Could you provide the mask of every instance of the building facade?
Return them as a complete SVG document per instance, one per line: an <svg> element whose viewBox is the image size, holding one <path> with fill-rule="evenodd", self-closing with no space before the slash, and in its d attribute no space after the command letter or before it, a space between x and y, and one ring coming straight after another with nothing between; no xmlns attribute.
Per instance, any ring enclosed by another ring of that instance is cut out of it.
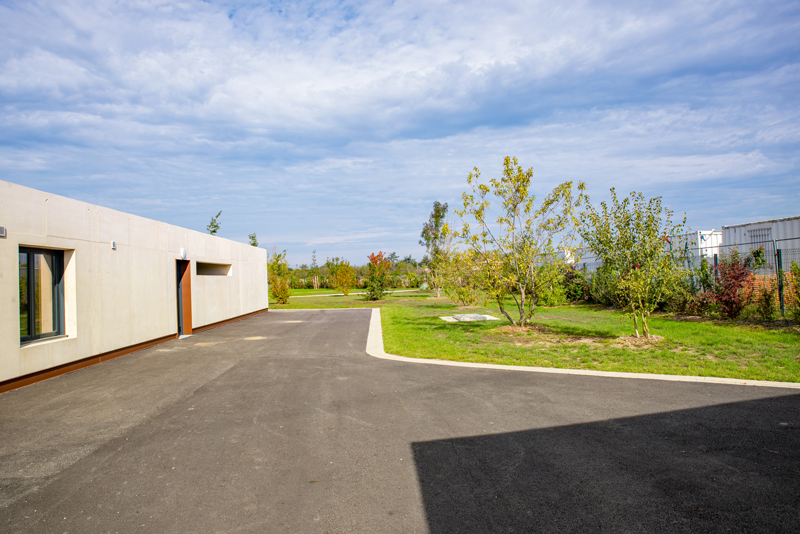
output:
<svg viewBox="0 0 800 534"><path fill-rule="evenodd" d="M9 183L0 181L0 362L0 392L95 363L268 309L267 253L264 249Z"/></svg>

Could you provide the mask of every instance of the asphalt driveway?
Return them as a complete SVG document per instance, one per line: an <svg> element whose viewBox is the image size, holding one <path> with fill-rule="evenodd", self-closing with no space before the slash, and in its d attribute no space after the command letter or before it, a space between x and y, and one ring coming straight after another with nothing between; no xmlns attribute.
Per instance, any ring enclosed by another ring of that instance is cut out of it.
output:
<svg viewBox="0 0 800 534"><path fill-rule="evenodd" d="M15 391L0 395L0 531L7 532L593 532L800 532L800 397L795 390L548 374L424 365L376 359L365 352L371 310L270 312Z"/></svg>

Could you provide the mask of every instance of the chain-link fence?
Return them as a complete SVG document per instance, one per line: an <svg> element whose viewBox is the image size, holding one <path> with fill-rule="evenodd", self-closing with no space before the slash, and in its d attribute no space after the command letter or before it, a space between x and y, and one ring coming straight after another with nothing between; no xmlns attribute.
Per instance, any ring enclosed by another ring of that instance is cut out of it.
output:
<svg viewBox="0 0 800 534"><path fill-rule="evenodd" d="M774 291L775 304L780 308L781 316L786 317L786 309L794 306L797 296L794 290L794 279L791 270L792 261L800 266L800 238L791 238L778 240L768 240L764 239L743 244L721 245L718 254L713 255L713 264L715 272L720 262L730 258L731 254L735 251L743 257L751 258L753 271L748 288L752 295L758 295L766 291Z"/></svg>

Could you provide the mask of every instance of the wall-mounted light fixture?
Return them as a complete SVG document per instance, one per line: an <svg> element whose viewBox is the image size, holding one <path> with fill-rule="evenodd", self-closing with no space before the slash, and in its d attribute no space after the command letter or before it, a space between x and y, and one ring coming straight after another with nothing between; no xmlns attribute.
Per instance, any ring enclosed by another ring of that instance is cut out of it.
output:
<svg viewBox="0 0 800 534"><path fill-rule="evenodd" d="M116 250L117 246L116 247L116 243L115 241L111 241L111 246L112 250Z"/></svg>
<svg viewBox="0 0 800 534"><path fill-rule="evenodd" d="M0 226L0 238L6 238L7 236L7 232L6 227L2 226Z"/></svg>
<svg viewBox="0 0 800 534"><path fill-rule="evenodd" d="M182 260L185 260L187 256L187 253L185 249L181 247L180 251L180 255Z"/></svg>

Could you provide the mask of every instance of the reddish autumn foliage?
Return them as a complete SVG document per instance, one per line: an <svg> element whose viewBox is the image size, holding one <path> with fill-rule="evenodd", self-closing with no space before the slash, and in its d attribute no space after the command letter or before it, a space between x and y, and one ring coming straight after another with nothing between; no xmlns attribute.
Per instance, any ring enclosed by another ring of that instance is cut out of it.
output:
<svg viewBox="0 0 800 534"><path fill-rule="evenodd" d="M722 260L717 269L715 286L712 290L714 300L720 307L721 314L732 319L737 318L749 301L752 290L750 286L751 270L751 257L743 258L735 249L727 259Z"/></svg>
<svg viewBox="0 0 800 534"><path fill-rule="evenodd" d="M388 271L391 264L386 258L385 253L381 251L378 252L380 253L367 255L370 263L369 267L370 273L379 273Z"/></svg>
<svg viewBox="0 0 800 534"><path fill-rule="evenodd" d="M389 284L388 275L388 271L391 265L382 251L377 254L372 254L368 255L369 262L369 273L367 279L367 290L365 300L380 300L383 296Z"/></svg>

